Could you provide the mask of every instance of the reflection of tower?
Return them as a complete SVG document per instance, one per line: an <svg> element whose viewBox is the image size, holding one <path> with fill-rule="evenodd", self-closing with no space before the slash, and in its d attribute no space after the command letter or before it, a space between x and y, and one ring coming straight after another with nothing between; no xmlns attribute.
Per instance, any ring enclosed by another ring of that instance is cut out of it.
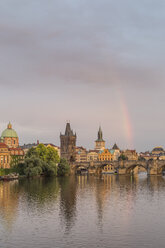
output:
<svg viewBox="0 0 165 248"><path fill-rule="evenodd" d="M102 127L99 127L98 136L98 138L95 142L95 149L98 150L104 150L105 148L105 141L103 139L103 134L101 128Z"/></svg>
<svg viewBox="0 0 165 248"><path fill-rule="evenodd" d="M102 227L102 223L104 211L104 208L106 204L107 199L111 197L111 193L112 187L115 183L115 177L111 175L103 175L101 179L102 180L98 180L96 186L96 200L97 204L98 222L99 226Z"/></svg>
<svg viewBox="0 0 165 248"><path fill-rule="evenodd" d="M71 130L70 123L67 123L66 126L65 134L64 135L60 134L61 148L61 157L67 159L68 162L74 162L76 158L76 134L73 134L73 130Z"/></svg>
<svg viewBox="0 0 165 248"><path fill-rule="evenodd" d="M76 178L74 177L69 177L65 178L59 178L59 184L61 188L61 200L60 204L61 214L62 217L65 222L66 228L67 231L71 230L70 229L74 224L75 215L76 209L76 193L77 185Z"/></svg>

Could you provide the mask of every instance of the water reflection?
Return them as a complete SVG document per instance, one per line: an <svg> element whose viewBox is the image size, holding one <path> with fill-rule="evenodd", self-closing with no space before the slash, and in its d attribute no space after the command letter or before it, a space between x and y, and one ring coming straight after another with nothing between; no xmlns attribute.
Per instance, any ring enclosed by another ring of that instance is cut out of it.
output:
<svg viewBox="0 0 165 248"><path fill-rule="evenodd" d="M73 176L70 177L63 178L59 178L58 180L60 187L60 216L63 223L63 225L65 221L66 231L67 232L69 232L74 223L76 216L76 202L77 182L77 178Z"/></svg>
<svg viewBox="0 0 165 248"><path fill-rule="evenodd" d="M145 175L133 176L104 175L100 177L90 176L83 176L60 178L41 178L8 182L0 182L0 241L3 248L5 243L4 234L6 229L13 230L13 237L11 230L9 233L9 239L12 244L8 243L8 248L19 247L20 242L25 242L23 247L50 247L58 241L57 247L90 247L124 247L137 247L134 242L134 238L140 242L144 241L151 247L149 239L154 234L151 229L152 226L158 227L161 224L161 229L159 234L162 235L161 230L164 230L163 222L161 222L162 218L157 215L152 218L153 214L161 211L163 216L165 192L165 178L160 176L147 176ZM33 237L29 245L29 237ZM21 231L27 235L20 235Z"/></svg>
<svg viewBox="0 0 165 248"><path fill-rule="evenodd" d="M11 228L13 223L16 218L18 206L19 200L18 185L18 181L13 181L11 182L0 182L0 215L3 221L0 222L4 224L7 229L10 229Z"/></svg>
<svg viewBox="0 0 165 248"><path fill-rule="evenodd" d="M41 178L31 179L24 179L19 181L19 192L21 196L22 194L23 201L26 201L28 206L31 210L42 210L42 209L50 207L56 200L58 196L60 188L59 185L57 178L47 178L39 177Z"/></svg>

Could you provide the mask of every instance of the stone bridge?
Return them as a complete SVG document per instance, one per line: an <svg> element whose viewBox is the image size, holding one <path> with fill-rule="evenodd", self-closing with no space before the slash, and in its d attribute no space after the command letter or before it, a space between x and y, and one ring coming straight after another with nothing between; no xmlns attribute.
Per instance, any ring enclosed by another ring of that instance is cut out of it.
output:
<svg viewBox="0 0 165 248"><path fill-rule="evenodd" d="M82 170L89 172L87 173L96 174L101 174L102 171L105 165L111 165L117 173L118 174L137 174L139 170L139 168L143 168L143 170L147 172L148 175L158 175L163 173L164 170L165 172L165 160L153 160L151 161L101 161L81 162L77 162L71 166L73 172L74 170L75 174L77 171Z"/></svg>

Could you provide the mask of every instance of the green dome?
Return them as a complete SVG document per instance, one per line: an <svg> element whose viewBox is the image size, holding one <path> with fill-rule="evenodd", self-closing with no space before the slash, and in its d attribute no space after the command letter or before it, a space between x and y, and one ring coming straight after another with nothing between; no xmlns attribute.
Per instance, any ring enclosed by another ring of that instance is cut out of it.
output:
<svg viewBox="0 0 165 248"><path fill-rule="evenodd" d="M6 138L4 137L11 138L18 138L18 136L15 130L11 128L13 127L12 126L9 122L7 129L6 129L2 132L1 139Z"/></svg>

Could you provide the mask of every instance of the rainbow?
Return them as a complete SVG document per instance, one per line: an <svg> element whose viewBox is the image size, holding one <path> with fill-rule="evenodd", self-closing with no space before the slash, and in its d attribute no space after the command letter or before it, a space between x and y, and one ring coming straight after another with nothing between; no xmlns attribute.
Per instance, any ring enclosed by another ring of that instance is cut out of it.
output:
<svg viewBox="0 0 165 248"><path fill-rule="evenodd" d="M124 96L123 92L119 89L118 90L119 96L121 107L123 117L123 121L124 127L125 135L127 142L128 149L132 149L134 148L133 135L133 130L131 122L131 120L128 107L125 96Z"/></svg>

